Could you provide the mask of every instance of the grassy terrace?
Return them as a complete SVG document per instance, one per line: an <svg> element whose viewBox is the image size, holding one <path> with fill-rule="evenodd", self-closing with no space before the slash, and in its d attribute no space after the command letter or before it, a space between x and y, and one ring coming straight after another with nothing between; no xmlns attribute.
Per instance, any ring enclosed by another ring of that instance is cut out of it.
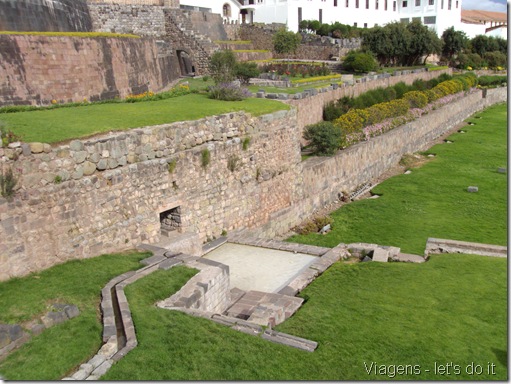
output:
<svg viewBox="0 0 511 384"><path fill-rule="evenodd" d="M238 111L244 111L255 116L266 114L289 108L286 104L271 100L251 98L242 101L228 102L210 99L204 94L191 94L164 100L132 103L93 104L83 106L36 111L0 114L0 120L6 123L7 127L22 138L26 142L38 142L55 143L77 138L82 138L105 132L125 130L140 127L164 124L180 121L195 120L209 116Z"/></svg>
<svg viewBox="0 0 511 384"><path fill-rule="evenodd" d="M334 221L331 232L327 236L313 234L305 236L294 236L289 241L332 247L340 243L364 242L398 246L405 252L422 254L428 237L444 238L468 241L507 245L507 175L497 173L497 168L507 165L507 131L506 127L507 105L499 105L469 119L475 125L462 127L466 133L455 133L448 138L453 144L437 144L426 152L436 154L430 161L410 174L403 174L392 178L374 188L372 192L382 196L377 199L367 199L354 202L331 214ZM479 193L466 192L467 186L479 186Z"/></svg>
<svg viewBox="0 0 511 384"><path fill-rule="evenodd" d="M148 257L147 252L109 255L90 259L71 261L23 278L18 278L0 283L0 324L23 324L30 320L38 318L48 311L47 306L56 302L77 305L81 313L78 317L45 331L0 362L0 376L13 380L56 380L65 376L68 371L94 355L102 344L101 336L102 332L99 308L101 289L113 278L125 272L140 268L139 260Z"/></svg>
<svg viewBox="0 0 511 384"><path fill-rule="evenodd" d="M310 353L267 342L208 321L155 307L154 302L172 295L193 273L192 269L180 268L157 272L127 287L126 291L135 324L139 345L109 371L101 380L443 380L507 380L507 260L469 255L439 255L424 264L390 263L336 263L301 293L306 302L292 318L279 326L278 330L317 341L319 348ZM375 189L383 197L349 204L334 214L333 231L325 236L304 237L296 240L313 244L359 241L401 246L404 251L422 253L426 236L432 236L500 244L506 244L507 177L495 170L506 163L506 105L499 105L471 119L476 125L464 128L468 133L450 136L454 143L437 145L430 150L436 157L410 174L390 178ZM47 304L54 301L75 303L81 309L81 316L44 332L0 363L0 375L11 380L57 380L94 354L100 345L101 331L98 309L100 290L112 277L139 267L137 263L144 255L132 254L73 261L27 277L0 283L0 323L24 322L44 312ZM469 194L463 190L469 185L479 185L479 193ZM396 374L396 365L409 365L404 374ZM469 372L471 364L482 367L479 374Z"/></svg>

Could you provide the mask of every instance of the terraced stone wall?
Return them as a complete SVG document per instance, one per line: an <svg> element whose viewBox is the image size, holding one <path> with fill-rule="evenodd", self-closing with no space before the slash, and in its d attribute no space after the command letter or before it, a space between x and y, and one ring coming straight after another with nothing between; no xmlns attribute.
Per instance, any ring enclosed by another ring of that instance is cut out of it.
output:
<svg viewBox="0 0 511 384"><path fill-rule="evenodd" d="M200 243L227 231L252 229L268 237L284 233L323 206L338 199L338 193L352 191L359 185L376 177L398 162L402 154L424 149L436 138L475 112L495 103L507 101L506 88L488 90L486 97L479 91L408 124L366 142L358 144L330 158L314 158L301 163L300 148L301 131L296 110L284 111L259 117L233 113L199 120L139 129L53 147L39 143L11 144L10 148L0 150L0 164L4 169L11 168L20 180L19 189L12 200L0 199L0 280L23 275L69 260L89 257L133 248L142 242L154 243L160 239L160 213L180 207L181 232L197 233ZM249 145L243 150L243 142L249 138Z"/></svg>
<svg viewBox="0 0 511 384"><path fill-rule="evenodd" d="M296 131L296 111L282 111L256 118L241 113L235 113L189 122L185 122L129 131L53 147L39 143L13 145L7 149L0 149L0 167L12 169L20 181L20 187L12 201L0 199L0 280L22 275L72 259L91 257L105 253L131 249L142 242L155 243L160 237L160 213L180 206L182 232L198 233L201 242L233 229L256 227L265 223L272 213L295 204L299 197L300 144ZM208 151L210 159L207 164L202 160L204 151ZM249 138L251 143L243 150L243 141Z"/></svg>
<svg viewBox="0 0 511 384"><path fill-rule="evenodd" d="M9 105L48 105L54 100L60 103L69 102L82 102L84 98L90 101L124 97L131 93L138 94L149 90L154 92L162 90L180 75L179 65L176 57L166 45L151 39L55 37L20 35L0 35L0 106Z"/></svg>

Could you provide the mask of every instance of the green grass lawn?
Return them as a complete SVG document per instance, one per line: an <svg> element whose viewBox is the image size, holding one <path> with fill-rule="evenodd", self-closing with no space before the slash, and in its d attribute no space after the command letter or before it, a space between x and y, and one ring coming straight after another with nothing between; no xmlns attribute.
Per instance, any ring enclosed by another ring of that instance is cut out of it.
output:
<svg viewBox="0 0 511 384"><path fill-rule="evenodd" d="M102 345L102 326L99 308L101 289L113 278L125 272L140 268L139 260L148 257L148 252L107 255L95 258L71 261L34 274L0 283L0 324L22 324L33 319L37 319L48 311L48 305L56 302L76 305L80 311L80 316L46 330L12 353L4 360L0 362L0 376L10 380L56 380L65 376L68 372L94 355Z"/></svg>
<svg viewBox="0 0 511 384"><path fill-rule="evenodd" d="M139 345L111 369L101 380L362 380L393 379L392 375L367 374L363 364L416 365L421 373L401 375L395 378L412 380L459 379L507 379L507 325L506 260L469 255L433 256L427 264L388 263L335 264L300 294L307 301L292 318L278 327L280 331L318 341L317 351L311 353L272 343L233 330L205 319L196 318L177 312L156 308L154 303L173 294L183 279L183 270L159 271L127 287L126 291L137 332ZM459 375L434 375L434 363L445 364L452 362L464 368ZM473 362L487 368L488 362L495 364L494 375L485 373L475 376L466 374L465 367Z"/></svg>
<svg viewBox="0 0 511 384"><path fill-rule="evenodd" d="M255 116L266 114L285 109L290 107L278 101L252 98L241 101L228 102L210 99L205 94L189 94L189 95L157 101L130 103L93 104L86 106L64 108L27 112L9 113L0 115L0 121L6 122L7 127L22 138L26 142L38 142L55 143L77 138L82 138L101 133L162 124L180 121L195 120L209 116L238 111L245 111Z"/></svg>
<svg viewBox="0 0 511 384"><path fill-rule="evenodd" d="M334 221L331 232L326 235L293 236L290 241L332 247L340 243L364 242L401 247L404 252L423 254L427 238L432 237L503 245L507 245L507 175L496 172L498 167L505 167L507 163L507 105L497 105L479 114L480 119L473 117L467 120L476 124L462 128L466 133L455 133L448 138L454 143L436 145L426 152L437 155L421 167L413 170L411 174L392 177L373 189L374 193L381 195L379 199L367 199L354 202L344 206L330 215ZM479 193L467 193L467 186L478 186Z"/></svg>

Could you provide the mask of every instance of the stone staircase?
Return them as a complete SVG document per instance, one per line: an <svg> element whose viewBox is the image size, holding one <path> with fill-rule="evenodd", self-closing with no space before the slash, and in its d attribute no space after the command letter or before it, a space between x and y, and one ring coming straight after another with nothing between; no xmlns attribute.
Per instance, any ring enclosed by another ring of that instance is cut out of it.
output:
<svg viewBox="0 0 511 384"><path fill-rule="evenodd" d="M304 300L302 298L285 295L277 293L271 293L256 291L249 291L244 293L240 290L235 288L233 293L231 290L231 297L237 296L238 300L233 300L234 303L226 311L227 316L244 320L263 326L274 326L280 324L293 315L300 307Z"/></svg>

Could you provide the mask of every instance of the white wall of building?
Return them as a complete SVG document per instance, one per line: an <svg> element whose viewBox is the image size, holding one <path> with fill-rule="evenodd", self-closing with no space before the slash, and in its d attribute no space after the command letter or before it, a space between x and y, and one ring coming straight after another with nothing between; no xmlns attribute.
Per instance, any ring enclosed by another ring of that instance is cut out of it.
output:
<svg viewBox="0 0 511 384"><path fill-rule="evenodd" d="M211 9L212 13L223 15L224 20L229 23L232 21L240 23L241 22L240 9L240 4L233 0L180 0L181 5ZM226 15L225 10L228 10L227 14ZM224 10L224 5L226 7Z"/></svg>
<svg viewBox="0 0 511 384"><path fill-rule="evenodd" d="M241 22L242 18L240 8L245 8L248 14L245 18L246 22L275 23L285 23L290 31L298 31L299 19L301 13L301 20L320 20L328 24L336 22L353 26L370 28L376 25L384 25L390 22L407 19L411 22L415 18L432 28L440 37L444 30L452 26L457 30L461 29L461 0L242 0L243 6L233 0L181 0L181 4L210 8L215 13L223 14L223 5L228 3L231 8L231 19Z"/></svg>

